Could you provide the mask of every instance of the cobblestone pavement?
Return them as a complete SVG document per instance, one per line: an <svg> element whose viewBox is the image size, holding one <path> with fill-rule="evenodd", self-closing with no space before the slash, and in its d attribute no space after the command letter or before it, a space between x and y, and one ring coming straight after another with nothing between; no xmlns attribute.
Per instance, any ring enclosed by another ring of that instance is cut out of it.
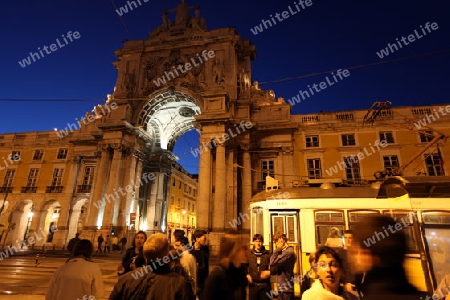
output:
<svg viewBox="0 0 450 300"><path fill-rule="evenodd" d="M11 256L0 261L0 299L3 300L44 300L51 278L55 270L60 266L64 264L68 257L67 254L54 255L39 258L39 265L35 265L36 260L34 255L24 256ZM117 266L121 259L122 255L116 252L104 255L94 255L93 260L98 263L102 271L105 291L102 299L108 299L109 295L118 279L117 272Z"/></svg>

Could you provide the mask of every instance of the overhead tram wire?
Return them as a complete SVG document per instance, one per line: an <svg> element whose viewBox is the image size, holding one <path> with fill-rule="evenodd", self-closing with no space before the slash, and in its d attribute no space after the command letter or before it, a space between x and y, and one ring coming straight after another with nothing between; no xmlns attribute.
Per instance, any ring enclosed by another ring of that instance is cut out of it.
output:
<svg viewBox="0 0 450 300"><path fill-rule="evenodd" d="M299 79L310 77L326 74L337 71L340 69L348 69L346 70L358 69L372 66L385 64L400 61L421 57L443 53L450 52L450 48L431 52L422 53L415 55L397 58L389 60L359 65L343 68L334 69L326 71L312 73L304 75L279 79L272 80L261 82L259 82L260 85L265 84L271 83L275 83Z"/></svg>
<svg viewBox="0 0 450 300"><path fill-rule="evenodd" d="M127 25L126 24L124 20L120 14L118 14L122 24L125 29L126 33L127 32L129 39L130 40L132 40L132 37ZM114 0L110 0L110 1L112 4L114 8L114 9L116 12L119 11L119 10L115 4Z"/></svg>
<svg viewBox="0 0 450 300"><path fill-rule="evenodd" d="M404 57L383 61L366 64L344 68L349 70L363 68L378 65L399 61L406 60L419 57L426 56L443 53L450 52L450 48L446 49L431 52L423 53L415 55ZM80 102L99 101L99 103L105 102L105 99L34 99L30 98L26 99L0 98L0 102L56 102ZM330 73L338 70L342 68L325 71L312 73L298 76L272 80L261 82L259 84L277 83L292 80L306 78Z"/></svg>

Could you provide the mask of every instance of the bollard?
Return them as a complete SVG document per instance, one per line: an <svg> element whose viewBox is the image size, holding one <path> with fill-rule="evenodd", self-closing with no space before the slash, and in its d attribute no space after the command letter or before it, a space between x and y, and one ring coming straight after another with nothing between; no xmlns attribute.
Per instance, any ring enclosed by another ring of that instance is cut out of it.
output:
<svg viewBox="0 0 450 300"><path fill-rule="evenodd" d="M54 243L53 248L54 251L56 246L56 245Z"/></svg>
<svg viewBox="0 0 450 300"><path fill-rule="evenodd" d="M36 254L35 259L35 267L37 267L39 263L39 254Z"/></svg>

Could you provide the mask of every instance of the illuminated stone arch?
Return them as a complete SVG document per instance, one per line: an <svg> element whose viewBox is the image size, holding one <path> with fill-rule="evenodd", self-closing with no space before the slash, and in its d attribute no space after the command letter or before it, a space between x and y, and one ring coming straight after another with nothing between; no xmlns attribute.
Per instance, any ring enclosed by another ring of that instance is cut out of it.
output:
<svg viewBox="0 0 450 300"><path fill-rule="evenodd" d="M5 238L5 244L12 244L12 246L19 247L20 242L24 239L25 234L27 230L27 226L31 226L30 221L31 223L30 217L33 212L34 206L34 202L30 199L25 199L16 204L12 210L9 216L8 220L9 222L8 231Z"/></svg>
<svg viewBox="0 0 450 300"><path fill-rule="evenodd" d="M54 231L50 231L50 227L57 229L58 220L60 215L61 206L60 202L54 199L52 199L44 202L38 212L35 211L36 214L35 217L38 218L38 226L36 227L37 235L41 238L36 240L36 247L46 243L53 243L53 237Z"/></svg>
<svg viewBox="0 0 450 300"><path fill-rule="evenodd" d="M65 244L67 245L68 241L72 238L76 236L75 235L78 231L79 227L78 224L80 216L81 215L83 206L87 203L88 199L86 198L81 198L76 201L76 202L72 208L72 213L71 211L68 229L68 232L66 238ZM84 210L83 213L87 213ZM82 236L79 237L82 238Z"/></svg>
<svg viewBox="0 0 450 300"><path fill-rule="evenodd" d="M143 105L138 116L137 125L142 128L149 136L151 140L155 141L155 146L165 150L172 150L177 139L185 133L194 128L193 122L196 120L193 116L202 114L202 101L200 97L193 96L188 90L182 88L168 89L157 91L149 96L150 100Z"/></svg>

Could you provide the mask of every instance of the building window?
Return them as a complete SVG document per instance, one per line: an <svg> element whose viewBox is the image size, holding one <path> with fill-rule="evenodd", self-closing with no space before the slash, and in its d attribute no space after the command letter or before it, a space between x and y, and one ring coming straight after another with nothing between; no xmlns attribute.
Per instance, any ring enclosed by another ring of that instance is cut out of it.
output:
<svg viewBox="0 0 450 300"><path fill-rule="evenodd" d="M195 206L196 205L192 204L192 212L195 212Z"/></svg>
<svg viewBox="0 0 450 300"><path fill-rule="evenodd" d="M345 146L352 146L356 145L355 136L354 134L342 134L341 137L342 141L342 145Z"/></svg>
<svg viewBox="0 0 450 300"><path fill-rule="evenodd" d="M22 193L36 193L37 187L37 181L39 173L39 169L37 168L31 168L28 175L27 184L25 187L22 187Z"/></svg>
<svg viewBox="0 0 450 300"><path fill-rule="evenodd" d="M33 160L41 160L43 156L44 152L43 150L35 150L33 156Z"/></svg>
<svg viewBox="0 0 450 300"><path fill-rule="evenodd" d="M62 148L58 150L57 159L63 159L67 158L68 150L67 148Z"/></svg>
<svg viewBox="0 0 450 300"><path fill-rule="evenodd" d="M180 179L179 186L180 191L182 188L182 183Z"/></svg>
<svg viewBox="0 0 450 300"><path fill-rule="evenodd" d="M82 185L79 185L78 188L77 192L80 193L89 193L91 190L94 178L95 166L86 166L84 170L83 180L82 181Z"/></svg>
<svg viewBox="0 0 450 300"><path fill-rule="evenodd" d="M319 147L319 136L317 135L309 135L311 136L306 136L306 147Z"/></svg>
<svg viewBox="0 0 450 300"><path fill-rule="evenodd" d="M3 183L3 187L11 187L14 178L15 172L17 170L13 169L8 169L6 172Z"/></svg>
<svg viewBox="0 0 450 300"><path fill-rule="evenodd" d="M176 185L176 181L174 177L172 180L172 186L175 186Z"/></svg>
<svg viewBox="0 0 450 300"><path fill-rule="evenodd" d="M190 211L191 207L191 203L189 201L188 203L188 211Z"/></svg>
<svg viewBox="0 0 450 300"><path fill-rule="evenodd" d="M346 156L348 157L344 157L345 164L346 166L345 170L346 172L346 176L347 180L351 180L358 181L361 179L360 172L359 160L357 156Z"/></svg>
<svg viewBox="0 0 450 300"><path fill-rule="evenodd" d="M385 141L389 144L391 144L395 143L393 135L393 133L389 131L390 132L380 132L379 135L380 141Z"/></svg>
<svg viewBox="0 0 450 300"><path fill-rule="evenodd" d="M275 172L274 167L274 160L261 160L261 165L262 181L265 182L266 178L266 176L269 176L274 177Z"/></svg>
<svg viewBox="0 0 450 300"><path fill-rule="evenodd" d="M13 161L18 161L20 160L21 152L19 151L12 151L10 156L10 160Z"/></svg>
<svg viewBox="0 0 450 300"><path fill-rule="evenodd" d="M36 186L39 173L39 169L37 168L31 168L29 172L27 183L27 187L34 187Z"/></svg>
<svg viewBox="0 0 450 300"><path fill-rule="evenodd" d="M431 142L429 141L433 140L434 136L433 131L432 131L426 130L428 131L421 131L420 134L420 142L424 143L425 142Z"/></svg>
<svg viewBox="0 0 450 300"><path fill-rule="evenodd" d="M54 186L60 186L62 185L62 181L63 173L64 169L62 168L55 168L53 174L52 182L51 185Z"/></svg>
<svg viewBox="0 0 450 300"><path fill-rule="evenodd" d="M95 166L86 166L84 170L84 172L82 184L86 186L91 186L93 183L94 178Z"/></svg>
<svg viewBox="0 0 450 300"><path fill-rule="evenodd" d="M308 175L309 179L318 179L322 178L321 171L321 163L319 158L314 158L316 159L307 159Z"/></svg>
<svg viewBox="0 0 450 300"><path fill-rule="evenodd" d="M0 193L8 193L12 192L12 184L16 170L14 169L7 169L6 172L3 183L2 187L0 187Z"/></svg>
<svg viewBox="0 0 450 300"><path fill-rule="evenodd" d="M175 200L173 195L171 198L171 205L174 205L175 204Z"/></svg>
<svg viewBox="0 0 450 300"><path fill-rule="evenodd" d="M51 186L47 186L46 191L46 193L61 193L62 191L62 180L64 168L55 168L53 174L52 183L51 181Z"/></svg>
<svg viewBox="0 0 450 300"><path fill-rule="evenodd" d="M438 152L434 154L426 155L425 157L426 169L427 167L428 176L441 176L445 175L444 173L443 164L442 160Z"/></svg>
<svg viewBox="0 0 450 300"><path fill-rule="evenodd" d="M178 206L176 207L180 208L181 206L181 201L179 197L178 200Z"/></svg>
<svg viewBox="0 0 450 300"><path fill-rule="evenodd" d="M391 155L387 156L383 156L383 159L384 169L390 172L399 167L398 157L395 155Z"/></svg>

